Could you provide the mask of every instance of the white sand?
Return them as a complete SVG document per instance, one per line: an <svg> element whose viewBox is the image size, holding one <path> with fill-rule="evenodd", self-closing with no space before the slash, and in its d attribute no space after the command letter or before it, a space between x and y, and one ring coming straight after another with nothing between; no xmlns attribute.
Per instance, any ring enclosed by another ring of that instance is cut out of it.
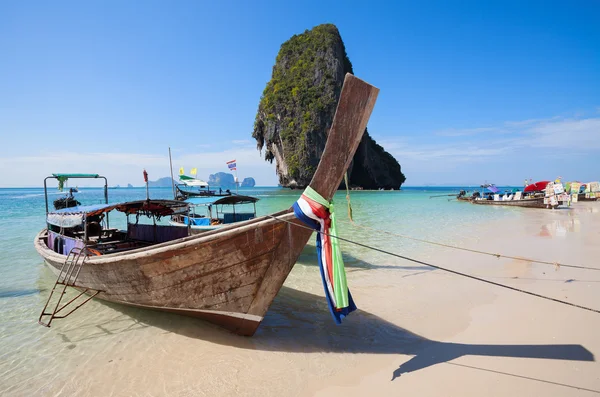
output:
<svg viewBox="0 0 600 397"><path fill-rule="evenodd" d="M368 253L345 247L357 259L349 261L349 284L360 311L351 315L341 327L333 324L323 299L317 267L298 264L254 338L238 337L209 324L179 316L96 303L74 318L54 326L14 361L14 369L4 374L0 392L10 395L195 396L235 395L240 396L382 396L399 395L440 396L550 396L591 395L600 393L600 315L452 275L401 260L380 256L361 263ZM569 211L519 210L518 220L479 226L459 233L472 236L462 243L473 248L600 268L600 203L579 204ZM577 270L496 258L441 248L426 248L414 257L520 288L600 310L600 271ZM401 240L395 247L385 247L403 253Z"/></svg>

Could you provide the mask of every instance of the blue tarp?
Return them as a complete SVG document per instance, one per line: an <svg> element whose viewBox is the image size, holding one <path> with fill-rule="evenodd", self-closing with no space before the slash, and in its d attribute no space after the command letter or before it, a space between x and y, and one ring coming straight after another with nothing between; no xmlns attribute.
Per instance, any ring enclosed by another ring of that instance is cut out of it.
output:
<svg viewBox="0 0 600 397"><path fill-rule="evenodd" d="M185 225L190 224L200 226L210 226L211 222L210 218L205 218L207 217L201 218L195 218L183 217Z"/></svg>

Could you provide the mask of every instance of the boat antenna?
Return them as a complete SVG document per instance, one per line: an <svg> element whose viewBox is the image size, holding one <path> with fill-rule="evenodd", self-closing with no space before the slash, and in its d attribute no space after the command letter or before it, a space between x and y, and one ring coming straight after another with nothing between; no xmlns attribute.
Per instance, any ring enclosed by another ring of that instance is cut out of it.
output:
<svg viewBox="0 0 600 397"><path fill-rule="evenodd" d="M170 170L172 183L173 197L175 200L176 198L175 181L174 182L173 173L172 161L171 154L171 150L169 146L169 152Z"/></svg>

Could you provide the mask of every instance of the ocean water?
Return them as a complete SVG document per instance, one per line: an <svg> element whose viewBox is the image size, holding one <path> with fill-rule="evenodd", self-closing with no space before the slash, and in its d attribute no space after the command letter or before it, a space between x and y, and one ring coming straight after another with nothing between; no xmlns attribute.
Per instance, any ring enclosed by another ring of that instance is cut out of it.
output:
<svg viewBox="0 0 600 397"><path fill-rule="evenodd" d="M44 190L39 188L0 189L0 190L0 395L43 395L49 392L67 395L82 392L96 394L92 385L83 381L71 383L68 389L61 389L69 380L70 373L90 366L90 357L103 357L103 352L114 347L117 342L125 346L135 346L139 338L159 331L161 321L181 322L187 326L206 327L200 320L177 320L175 316L138 309L125 309L92 300L66 320L57 320L50 329L38 325L37 320L54 281L33 247L33 238L45 225ZM348 220L346 193L341 191L334 196L338 213L340 234L345 238L423 260L428 258L430 246L379 232L372 229L459 245L473 241L471 230L474 225L518 216L519 209L476 206L454 200L450 197L429 197L456 193L460 187L407 187L399 191L351 191L350 198L355 225ZM290 298L296 291L322 296L322 287L317 267L313 238L286 282L286 292L276 305L272 317L268 314L259 332L265 333L280 326L294 327L311 319L304 317L289 317L282 308L283 303L298 300ZM408 263L371 250L343 242L342 247L352 289L352 280L360 277L356 272L375 271L385 267L411 269ZM258 197L257 210L259 215L289 208L302 192L279 188L240 189L240 193ZM109 202L145 199L146 190L141 188L109 189ZM102 189L82 188L75 197L84 204L103 203ZM166 188L154 188L149 190L151 198L172 198L172 191ZM49 200L57 199L61 193L51 190ZM124 219L111 219L111 225L123 225ZM61 365L60 374L52 369L59 361ZM226 331L212 330L217 334Z"/></svg>

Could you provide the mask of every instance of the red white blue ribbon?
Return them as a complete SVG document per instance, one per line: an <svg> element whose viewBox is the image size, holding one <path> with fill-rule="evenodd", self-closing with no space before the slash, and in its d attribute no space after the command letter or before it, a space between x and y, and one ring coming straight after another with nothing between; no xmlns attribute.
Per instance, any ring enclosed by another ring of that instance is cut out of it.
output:
<svg viewBox="0 0 600 397"><path fill-rule="evenodd" d="M326 297L330 311L336 323L341 324L342 319L356 308L346 282L345 269L337 235L337 229L335 223L335 215L333 201L328 202L309 186L297 202L292 206L296 217L308 226L317 231L316 243L318 260Z"/></svg>

